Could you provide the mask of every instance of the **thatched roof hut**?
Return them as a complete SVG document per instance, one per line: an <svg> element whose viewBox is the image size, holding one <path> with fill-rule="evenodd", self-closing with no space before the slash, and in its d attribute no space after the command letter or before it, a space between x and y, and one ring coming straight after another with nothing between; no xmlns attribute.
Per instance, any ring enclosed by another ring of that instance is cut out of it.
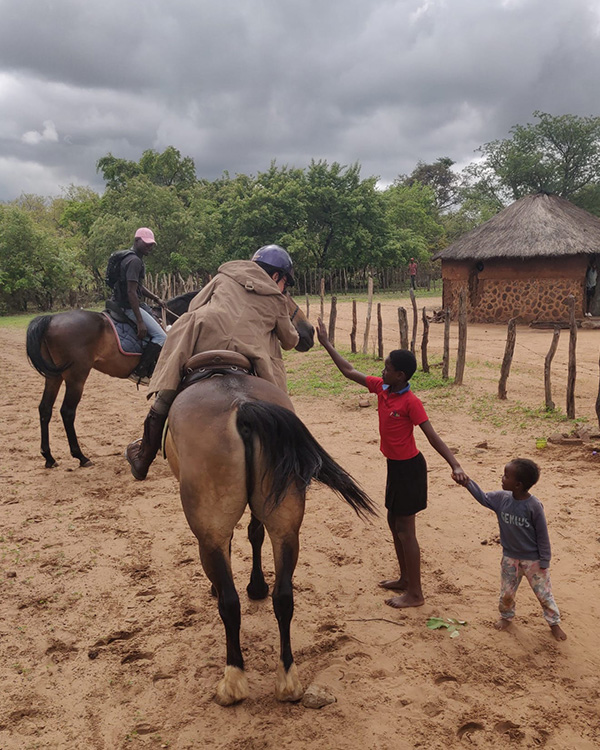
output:
<svg viewBox="0 0 600 750"><path fill-rule="evenodd" d="M541 193L520 199L434 256L442 261L444 306L456 311L459 291L466 288L468 295L468 317L473 322L498 322L517 317L524 321L562 321L568 318L567 296L575 295L577 315L583 316L585 304L584 280L588 263L600 249L600 219L558 196Z"/></svg>

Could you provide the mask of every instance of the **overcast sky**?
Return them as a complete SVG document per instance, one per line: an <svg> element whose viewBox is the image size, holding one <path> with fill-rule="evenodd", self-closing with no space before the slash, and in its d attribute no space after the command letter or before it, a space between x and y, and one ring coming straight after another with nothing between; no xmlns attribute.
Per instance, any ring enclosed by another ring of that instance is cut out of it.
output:
<svg viewBox="0 0 600 750"><path fill-rule="evenodd" d="M462 166L476 158L475 149L487 141L508 136L510 125L532 122L534 109L554 114L600 115L600 0L219 0L0 0L0 200L12 200L24 192L53 196L72 183L104 188L94 165L106 153L138 161L143 151L172 145L194 159L198 176L213 180L224 172L254 174L267 168L273 158L280 165L305 167L312 158L361 164L363 177L378 175L384 184L413 169L418 160L431 161L446 155Z"/></svg>

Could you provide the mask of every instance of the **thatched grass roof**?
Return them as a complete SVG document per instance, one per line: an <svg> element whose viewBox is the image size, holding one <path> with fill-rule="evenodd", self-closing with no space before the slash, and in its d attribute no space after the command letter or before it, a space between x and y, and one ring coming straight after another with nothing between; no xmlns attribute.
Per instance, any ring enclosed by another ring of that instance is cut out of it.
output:
<svg viewBox="0 0 600 750"><path fill-rule="evenodd" d="M541 193L520 199L483 224L477 227L435 255L433 259L455 260L509 258L557 257L600 252L600 219L558 196Z"/></svg>

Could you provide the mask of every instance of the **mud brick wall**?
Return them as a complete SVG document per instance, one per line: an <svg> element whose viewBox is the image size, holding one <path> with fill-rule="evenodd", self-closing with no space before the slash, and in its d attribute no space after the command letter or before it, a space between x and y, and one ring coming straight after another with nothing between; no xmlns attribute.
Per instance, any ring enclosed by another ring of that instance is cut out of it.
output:
<svg viewBox="0 0 600 750"><path fill-rule="evenodd" d="M443 306L450 309L453 319L457 317L460 289L466 289L467 315L470 322L488 323L505 322L514 317L525 323L536 321L566 322L569 316L568 297L573 294L575 301L575 311L577 318L583 315L585 302L584 281L587 259L575 257L564 259L527 260L508 265L499 261L489 261L478 267L472 262L443 262Z"/></svg>

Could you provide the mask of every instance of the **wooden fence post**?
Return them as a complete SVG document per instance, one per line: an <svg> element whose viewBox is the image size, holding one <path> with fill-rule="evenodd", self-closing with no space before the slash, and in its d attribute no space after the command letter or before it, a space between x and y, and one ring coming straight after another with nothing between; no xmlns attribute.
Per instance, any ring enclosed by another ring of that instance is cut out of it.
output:
<svg viewBox="0 0 600 750"><path fill-rule="evenodd" d="M544 367L545 400L545 409L552 412L555 408L555 404L552 399L551 378L551 363L556 352L560 336L560 326L554 326L553 336L550 348L545 358Z"/></svg>
<svg viewBox="0 0 600 750"><path fill-rule="evenodd" d="M335 332L337 313L337 297L332 295L330 313L329 320L328 337L331 342L332 346L335 346Z"/></svg>
<svg viewBox="0 0 600 750"><path fill-rule="evenodd" d="M320 284L320 316L323 321L325 317L324 314L324 307L325 285L325 281L324 277L321 277Z"/></svg>
<svg viewBox="0 0 600 750"><path fill-rule="evenodd" d="M428 362L427 350L428 346L429 325L429 321L426 313L426 309L424 306L422 315L423 325L423 332L421 349L422 367L423 372L428 373L430 370Z"/></svg>
<svg viewBox="0 0 600 750"><path fill-rule="evenodd" d="M351 351L353 354L357 353L356 343L357 323L357 307L355 298L352 302L352 327L350 335L351 345Z"/></svg>
<svg viewBox="0 0 600 750"><path fill-rule="evenodd" d="M381 309L381 303L377 302L377 312L378 334L378 359L384 359L383 340L383 327Z"/></svg>
<svg viewBox="0 0 600 750"><path fill-rule="evenodd" d="M566 407L567 416L571 419L575 419L575 391L576 369L576 353L577 327L575 317L575 299L573 295L569 295L568 299L569 311L569 325L570 323L569 339L568 381L567 382Z"/></svg>
<svg viewBox="0 0 600 750"><path fill-rule="evenodd" d="M403 307L399 307L398 310L399 334L400 336L400 349L408 349L408 322L406 309Z"/></svg>
<svg viewBox="0 0 600 750"><path fill-rule="evenodd" d="M306 293L306 317L309 318L310 316L310 305L308 293Z"/></svg>
<svg viewBox="0 0 600 750"><path fill-rule="evenodd" d="M498 398L502 400L506 400L507 394L506 385L511 365L514 352L516 337L516 318L511 318L508 323L507 337L498 388Z"/></svg>
<svg viewBox="0 0 600 750"><path fill-rule="evenodd" d="M599 388L595 406L596 415L597 415L598 422L599 428L600 426L600 379L599 382ZM599 360L599 370L600 368L600 358Z"/></svg>
<svg viewBox="0 0 600 750"><path fill-rule="evenodd" d="M410 289L410 297L412 305L413 311L413 321L411 343L410 347L410 351L414 354L415 353L417 330L418 320L418 314L416 300L413 289Z"/></svg>
<svg viewBox="0 0 600 750"><path fill-rule="evenodd" d="M449 379L449 373L450 351L449 347L450 337L450 309L446 309L444 312L444 325L443 348L442 373L442 379Z"/></svg>
<svg viewBox="0 0 600 750"><path fill-rule="evenodd" d="M368 282L368 294L367 315L366 319L364 337L362 354L367 355L368 351L368 341L370 329L370 325L372 312L373 292L373 279L371 275L369 275Z"/></svg>
<svg viewBox="0 0 600 750"><path fill-rule="evenodd" d="M462 386L466 359L467 329L467 322L466 299L465 290L462 289L459 296L458 331L458 343L456 369L454 384Z"/></svg>

